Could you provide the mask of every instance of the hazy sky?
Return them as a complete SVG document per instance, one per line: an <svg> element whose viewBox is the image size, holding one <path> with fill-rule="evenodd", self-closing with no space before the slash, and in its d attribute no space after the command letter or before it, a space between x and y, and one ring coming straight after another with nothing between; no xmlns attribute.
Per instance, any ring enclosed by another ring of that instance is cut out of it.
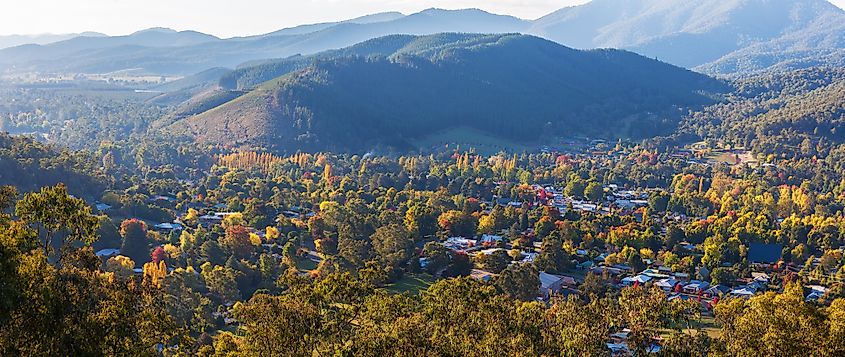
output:
<svg viewBox="0 0 845 357"><path fill-rule="evenodd" d="M433 7L453 9L475 7L496 13L513 15L522 18L533 19L563 7L584 3L590 0L0 0L0 35L12 34L64 33L95 31L115 35L126 34L142 29L153 27L167 27L179 30L191 29L226 37L264 33L301 24L342 20L376 12L399 11L407 14ZM844 9L845 0L830 0Z"/></svg>
<svg viewBox="0 0 845 357"><path fill-rule="evenodd" d="M166 27L182 30L190 29L225 37L264 33L300 24L343 20L377 12L398 11L408 14L432 7L453 9L464 8L479 8L492 12L533 19L563 7L588 2L588 0L1 0L0 5L0 34L69 33L87 31L96 31L113 35L126 34L142 29L153 27Z"/></svg>

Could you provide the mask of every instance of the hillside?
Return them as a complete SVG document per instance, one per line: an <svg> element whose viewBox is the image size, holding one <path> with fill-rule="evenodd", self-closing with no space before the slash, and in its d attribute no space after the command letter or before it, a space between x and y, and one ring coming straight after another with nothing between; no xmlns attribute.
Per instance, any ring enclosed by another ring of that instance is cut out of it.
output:
<svg viewBox="0 0 845 357"><path fill-rule="evenodd" d="M842 47L841 41L845 38L841 30L827 26L832 23L845 23L845 12L825 0L709 0L697 1L675 0L595 0L585 5L562 9L538 20L533 24L531 32L564 44L580 48L610 47L627 49L651 57L656 57L667 62L690 68L715 61L736 51L762 53L774 51L778 47L792 47L801 42L805 48L824 48L830 45ZM835 42L816 41L822 37Z"/></svg>
<svg viewBox="0 0 845 357"><path fill-rule="evenodd" d="M108 35L94 32L85 32L81 33L53 34L21 35L4 35L0 36L0 49L30 44L43 45L63 41L82 36L87 37L104 37Z"/></svg>
<svg viewBox="0 0 845 357"><path fill-rule="evenodd" d="M825 0L705 0L697 1L675 0L594 0L585 5L561 9L534 22L530 32L566 45L578 48L596 48L600 47L623 48L677 65L691 68L719 60L725 56L739 56L744 57L790 49L817 50L831 48L843 48L845 37L840 26L832 28L828 25L845 23L845 12ZM723 65L719 67L702 67L719 73L745 70L740 66L730 67ZM756 68L764 68L793 58L787 55L780 60L765 64L761 63Z"/></svg>
<svg viewBox="0 0 845 357"><path fill-rule="evenodd" d="M176 123L168 128L169 132L191 136L202 142L234 146L261 146L280 152L303 150L345 150L362 151L385 146L402 150L413 149L411 142L438 131L468 127L512 142L532 142L551 135L587 135L600 137L645 136L672 131L683 108L713 102L701 91L724 91L726 86L707 77L624 51L611 50L579 51L531 36L442 34L430 36L391 36L367 42L346 50L353 53L371 49L371 55L317 60L307 67L264 84L244 95L219 107Z"/></svg>
<svg viewBox="0 0 845 357"><path fill-rule="evenodd" d="M459 10L431 9L408 15L392 12L375 14L338 22L303 25L254 36L223 39L191 31L176 32L168 29L150 29L126 36L104 37L80 37L44 45L26 45L0 50L0 70L12 73L108 73L133 69L136 73L162 75L188 75L216 67L234 68L245 63L252 65L269 59L309 55L346 47L375 38L397 34L424 35L448 32L481 33L521 33L539 36L570 47L582 49L605 48L625 49L672 64L708 73L725 74L757 72L767 68L784 69L802 68L822 64L841 64L845 45L845 11L824 0L594 0L584 5L564 8L533 21L471 9Z"/></svg>
<svg viewBox="0 0 845 357"><path fill-rule="evenodd" d="M136 33L132 35L91 39L87 38L77 38L42 46L28 45L0 50L0 69L13 72L106 73L129 69L140 69L147 73L171 75L188 75L215 67L235 67L244 62L272 58L282 58L300 54L306 55L349 46L371 39L393 34L425 35L446 32L491 33L502 32L519 32L528 28L528 22L509 16L497 15L474 9L462 10L431 9L403 17L396 13L378 14L342 22L302 26L257 36L224 39L193 32L175 32L165 29L153 29Z"/></svg>
<svg viewBox="0 0 845 357"><path fill-rule="evenodd" d="M95 161L83 153L60 149L40 143L28 137L13 136L0 132L0 186L11 185L16 187L23 192L32 191L44 186L49 186L64 183L73 194L85 197L97 197L104 187L106 181L102 176L101 168L94 165Z"/></svg>
<svg viewBox="0 0 845 357"><path fill-rule="evenodd" d="M710 106L685 119L681 130L693 133L703 138L709 138L752 149L756 152L771 153L785 156L811 157L815 155L826 156L832 145L845 145L845 131L841 130L845 122L845 70L816 68L781 73L765 74L736 81L737 89L725 102Z"/></svg>

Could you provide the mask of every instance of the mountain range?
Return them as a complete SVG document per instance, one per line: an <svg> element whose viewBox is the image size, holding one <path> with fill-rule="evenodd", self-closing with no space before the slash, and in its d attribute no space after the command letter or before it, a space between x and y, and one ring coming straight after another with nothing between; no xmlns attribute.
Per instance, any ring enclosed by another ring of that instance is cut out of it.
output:
<svg viewBox="0 0 845 357"><path fill-rule="evenodd" d="M341 50L313 56L307 65L250 89L235 99L226 98L162 125L165 133L187 136L204 143L233 147L259 147L277 152L332 150L366 151L375 148L418 149L438 144L437 135L452 135L456 130L507 142L536 142L554 135L587 135L601 137L641 137L673 131L681 115L691 108L713 103L713 95L727 91L726 84L703 75L622 50L575 50L541 38L519 34L481 35L452 33L425 36L393 35L372 40Z"/></svg>
<svg viewBox="0 0 845 357"><path fill-rule="evenodd" d="M0 49L30 44L45 45L53 43L72 39L78 37L106 37L107 35L95 32L86 32L82 33L54 34L19 35L6 35L0 36Z"/></svg>
<svg viewBox="0 0 845 357"><path fill-rule="evenodd" d="M186 75L217 67L233 68L252 61L312 54L346 47L371 39L394 34L426 35L447 32L486 33L520 33L536 35L570 47L582 49L603 48L625 49L672 64L712 74L750 73L771 68L799 68L814 65L842 65L845 46L845 11L823 0L594 0L584 5L565 8L535 20L525 20L474 9L462 10L432 9L409 15L394 13L376 14L342 22L305 25L256 36L223 39L191 31L178 32L164 29L151 29L126 36L108 37L84 37L43 45L26 45L0 50L0 70L8 72L75 73L107 73L129 69L157 75Z"/></svg>

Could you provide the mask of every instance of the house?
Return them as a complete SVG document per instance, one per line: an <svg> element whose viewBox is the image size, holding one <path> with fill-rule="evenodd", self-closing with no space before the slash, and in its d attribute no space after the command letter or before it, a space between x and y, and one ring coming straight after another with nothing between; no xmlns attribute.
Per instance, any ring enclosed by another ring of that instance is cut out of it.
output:
<svg viewBox="0 0 845 357"><path fill-rule="evenodd" d="M729 293L732 289L727 286L718 284L710 287L702 292L702 296L708 298L712 298L721 296Z"/></svg>
<svg viewBox="0 0 845 357"><path fill-rule="evenodd" d="M475 246L477 244L477 240L469 239L461 237L450 237L442 244L447 248L454 251L464 251Z"/></svg>
<svg viewBox="0 0 845 357"><path fill-rule="evenodd" d="M594 265L593 261L589 260L588 260L581 263L577 264L576 268L580 270L587 270L591 269Z"/></svg>
<svg viewBox="0 0 845 357"><path fill-rule="evenodd" d="M112 208L112 206L104 203L99 203L99 202L95 204L95 209L99 212L104 212Z"/></svg>
<svg viewBox="0 0 845 357"><path fill-rule="evenodd" d="M830 290L826 287L818 285L805 286L810 290L805 299L805 301L816 301L822 297Z"/></svg>
<svg viewBox="0 0 845 357"><path fill-rule="evenodd" d="M482 282L489 282L493 280L497 275L489 272L477 269L472 269L470 275L472 278Z"/></svg>
<svg viewBox="0 0 845 357"><path fill-rule="evenodd" d="M522 255L523 259L522 257L521 263L533 263L536 258L538 254L539 253L531 252L527 253L523 252Z"/></svg>
<svg viewBox="0 0 845 357"><path fill-rule="evenodd" d="M214 225L222 223L223 219L229 216L234 215L239 213L231 212L212 212L212 213L205 215L199 217L199 223L207 228Z"/></svg>
<svg viewBox="0 0 845 357"><path fill-rule="evenodd" d="M663 279L670 278L670 276L662 273L658 270L650 268L645 270L640 273L641 275L645 275L653 279Z"/></svg>
<svg viewBox="0 0 845 357"><path fill-rule="evenodd" d="M495 245L503 241L503 237L497 235L493 235L484 234L481 238L481 244L484 245Z"/></svg>
<svg viewBox="0 0 845 357"><path fill-rule="evenodd" d="M748 262L752 264L763 264L772 265L777 263L780 259L782 254L783 248L783 244L773 244L751 243L748 252Z"/></svg>
<svg viewBox="0 0 845 357"><path fill-rule="evenodd" d="M183 228L181 224L175 223L160 223L153 226L153 230L161 232L169 233L173 231L181 231Z"/></svg>
<svg viewBox="0 0 845 357"><path fill-rule="evenodd" d="M476 255L480 256L481 255L489 255L495 253L499 251L505 251L504 249L500 248L492 248L488 249L485 249L477 252Z"/></svg>
<svg viewBox="0 0 845 357"><path fill-rule="evenodd" d="M762 283L763 284L767 284L769 283L771 278L768 274L761 272L753 272L751 273L753 280L753 281Z"/></svg>
<svg viewBox="0 0 845 357"><path fill-rule="evenodd" d="M625 286L631 286L636 285L640 286L652 280L652 278L646 275L644 275L640 274L633 277L627 277L622 279L621 283Z"/></svg>
<svg viewBox="0 0 845 357"><path fill-rule="evenodd" d="M107 258L121 254L120 253L120 249L103 249L101 250L100 250L95 253L97 257L103 258Z"/></svg>
<svg viewBox="0 0 845 357"><path fill-rule="evenodd" d="M539 272L540 284L540 294L544 299L548 299L552 295L560 291L564 284L564 277L556 275L545 273L547 272Z"/></svg>
<svg viewBox="0 0 845 357"><path fill-rule="evenodd" d="M688 284L683 287L683 293L694 295L704 291L708 289L710 285L708 282L693 280Z"/></svg>
<svg viewBox="0 0 845 357"><path fill-rule="evenodd" d="M753 287L749 286L742 286L744 287L739 287L734 289L730 291L728 295L732 297L750 297L756 294L758 290Z"/></svg>
<svg viewBox="0 0 845 357"><path fill-rule="evenodd" d="M654 283L654 286L659 288L666 292L670 292L674 290L676 285L677 285L681 282L673 278L667 278L661 280Z"/></svg>

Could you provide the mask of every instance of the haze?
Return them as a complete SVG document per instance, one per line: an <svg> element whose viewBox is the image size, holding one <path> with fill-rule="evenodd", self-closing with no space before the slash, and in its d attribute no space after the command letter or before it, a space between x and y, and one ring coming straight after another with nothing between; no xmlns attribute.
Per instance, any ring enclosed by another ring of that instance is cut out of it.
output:
<svg viewBox="0 0 845 357"><path fill-rule="evenodd" d="M507 14L528 19L533 19L566 6L582 4L589 0L396 0L249 0L241 1L219 0L181 0L177 1L159 0L95 0L77 1L55 0L14 1L12 5L5 5L0 13L0 35L18 34L65 33L93 31L114 35L128 34L138 30L153 27L165 27L181 30L195 30L223 37L259 34L302 24L343 20L377 12L398 11L408 14L432 7L451 9L468 8L477 8L496 13Z"/></svg>

